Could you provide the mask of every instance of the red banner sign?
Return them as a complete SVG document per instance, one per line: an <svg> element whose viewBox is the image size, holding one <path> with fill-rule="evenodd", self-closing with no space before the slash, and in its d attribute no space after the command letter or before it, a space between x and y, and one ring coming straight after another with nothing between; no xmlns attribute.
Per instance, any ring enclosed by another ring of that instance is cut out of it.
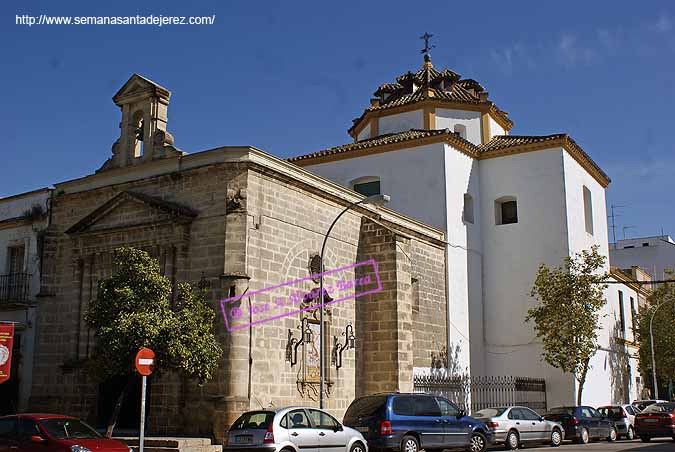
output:
<svg viewBox="0 0 675 452"><path fill-rule="evenodd" d="M13 343L14 324L0 323L0 384L10 379L11 361Z"/></svg>

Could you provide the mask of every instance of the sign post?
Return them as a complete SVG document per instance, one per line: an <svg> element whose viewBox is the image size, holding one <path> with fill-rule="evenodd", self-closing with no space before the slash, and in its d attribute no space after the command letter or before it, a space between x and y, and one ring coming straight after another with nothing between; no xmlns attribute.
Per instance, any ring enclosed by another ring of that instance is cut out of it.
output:
<svg viewBox="0 0 675 452"><path fill-rule="evenodd" d="M11 373L11 363L13 343L14 327L14 323L0 323L0 384L10 379Z"/></svg>
<svg viewBox="0 0 675 452"><path fill-rule="evenodd" d="M135 366L137 370L142 376L141 412L139 444L139 452L144 452L144 439L145 417L146 395L147 376L149 376L153 371L155 364L155 354L151 349L143 347L138 352L135 359Z"/></svg>

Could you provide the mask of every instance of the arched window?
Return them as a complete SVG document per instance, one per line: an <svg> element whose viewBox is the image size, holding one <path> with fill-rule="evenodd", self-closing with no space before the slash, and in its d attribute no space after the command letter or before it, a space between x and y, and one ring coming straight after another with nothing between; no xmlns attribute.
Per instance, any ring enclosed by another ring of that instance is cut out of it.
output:
<svg viewBox="0 0 675 452"><path fill-rule="evenodd" d="M593 218L592 195L590 190L585 186L583 186L583 196L584 208L585 226L586 232L592 235L594 231Z"/></svg>
<svg viewBox="0 0 675 452"><path fill-rule="evenodd" d="M466 135L467 131L466 126L462 124L455 124L453 129L454 133L465 139L466 139Z"/></svg>
<svg viewBox="0 0 675 452"><path fill-rule="evenodd" d="M351 181L351 186L353 190L365 196L369 196L376 195L381 193L380 182L379 177L375 176L364 176Z"/></svg>
<svg viewBox="0 0 675 452"><path fill-rule="evenodd" d="M497 225L501 225L518 223L518 211L516 198L512 196L505 196L495 200L495 220Z"/></svg>
<svg viewBox="0 0 675 452"><path fill-rule="evenodd" d="M464 196L463 219L466 223L474 224L474 212L473 199L470 194L466 193Z"/></svg>

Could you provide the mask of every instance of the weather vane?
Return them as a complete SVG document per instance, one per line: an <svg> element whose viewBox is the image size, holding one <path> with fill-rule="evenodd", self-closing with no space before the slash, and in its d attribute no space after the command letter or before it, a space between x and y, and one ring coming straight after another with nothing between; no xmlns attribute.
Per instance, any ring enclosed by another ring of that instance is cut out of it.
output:
<svg viewBox="0 0 675 452"><path fill-rule="evenodd" d="M429 55L430 50L436 47L437 46L433 45L429 46L429 41L433 36L434 35L427 33L429 32L424 32L426 33L419 38L425 41L425 45L424 49L421 50L421 54L422 53L426 55Z"/></svg>

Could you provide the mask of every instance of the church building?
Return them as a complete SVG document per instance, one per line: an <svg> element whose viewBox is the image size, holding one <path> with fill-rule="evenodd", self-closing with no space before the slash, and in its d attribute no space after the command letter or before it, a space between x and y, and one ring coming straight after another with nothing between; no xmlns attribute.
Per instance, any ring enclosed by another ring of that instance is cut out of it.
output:
<svg viewBox="0 0 675 452"><path fill-rule="evenodd" d="M228 426L244 411L272 406L318 405L321 349L325 357L325 407L341 418L349 403L357 396L382 391L413 391L413 367L429 367L445 347L447 335L447 290L444 231L382 206L359 204L365 196L253 147L223 147L189 154L176 147L168 126L169 90L143 77L134 74L112 99L121 111L120 135L108 160L96 172L81 178L55 184L50 203L49 223L43 235L42 276L36 352L29 407L32 411L67 413L104 428L127 377L96 382L85 368L95 346L93 333L84 320L87 309L97 295L98 282L113 275L112 250L125 245L145 250L158 260L162 273L174 286L183 281L207 289L210 302L218 314L215 332L224 352L214 377L202 385L167 372L149 377L148 435L212 436L220 443ZM237 329L228 326L232 318L221 316L221 300L248 294L236 307L244 310L260 303L259 291L293 282L292 289L310 293L319 287L320 251L331 223L349 206L329 234L324 257L325 270L344 268L340 281L323 280L353 294L325 309L322 337L318 312L303 300L300 311ZM117 433L138 431L140 381L137 375L122 407ZM377 290L360 293L344 281L365 281L356 266L365 261L377 266Z"/></svg>
<svg viewBox="0 0 675 452"><path fill-rule="evenodd" d="M564 257L598 244L600 254L608 255L605 190L611 180L582 148L566 133L538 136L509 134L514 124L508 114L491 100L485 88L476 80L462 77L451 70L435 68L427 51L421 67L377 88L369 105L348 129L354 142L288 159L293 163L363 194L386 193L391 195L391 208L443 230L447 236L446 268L449 288L448 309L448 340L452 371L474 375L524 375L546 379L548 405L574 403L575 382L572 374L565 374L541 361L541 350L532 325L524 323L527 311L536 301L529 295L539 265L559 266ZM591 372L608 372L597 368Z"/></svg>

